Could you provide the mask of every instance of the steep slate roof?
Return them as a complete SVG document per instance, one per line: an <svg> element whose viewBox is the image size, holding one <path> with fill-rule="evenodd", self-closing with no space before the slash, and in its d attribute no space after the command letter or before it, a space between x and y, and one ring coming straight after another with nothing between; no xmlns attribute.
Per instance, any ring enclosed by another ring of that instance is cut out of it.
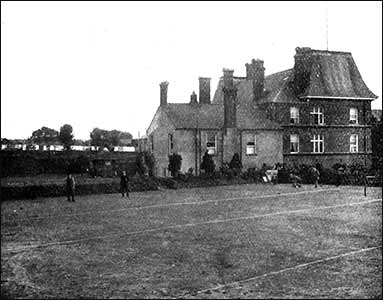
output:
<svg viewBox="0 0 383 300"><path fill-rule="evenodd" d="M337 97L362 99L366 98L371 99L378 98L368 88L364 82L352 57L350 52L341 52L314 50L305 47L303 51L297 48L296 62L294 68L286 70L266 76L264 84L264 95L255 102L253 99L252 82L244 77L234 77L234 84L237 88L237 127L243 129L279 129L280 125L264 117L264 112L259 109L257 104L275 102L287 103L299 101L299 97ZM194 128L219 129L223 127L224 116L223 97L223 79L221 76L211 104L170 103L160 108L168 117L176 128Z"/></svg>
<svg viewBox="0 0 383 300"><path fill-rule="evenodd" d="M374 99L378 97L370 91L364 82L350 52L341 52L314 50L309 49L303 54L304 58L302 63L294 66L294 68L269 75L265 77L265 93L263 97L257 101L258 103L281 102L295 102L299 100L299 97L324 97L365 98ZM243 77L234 77L234 83L239 91L237 93L239 102L246 101L252 98L252 87L250 81ZM213 98L213 103L223 103L223 94L222 90L223 84L222 78L220 78L217 89ZM304 74L299 74L300 69L306 72Z"/></svg>
<svg viewBox="0 0 383 300"><path fill-rule="evenodd" d="M350 52L339 52L327 51L311 50L307 55L311 57L306 62L310 77L309 84L305 88L303 94L298 96L315 96L338 97L371 98L377 98L377 96L370 91L364 82Z"/></svg>

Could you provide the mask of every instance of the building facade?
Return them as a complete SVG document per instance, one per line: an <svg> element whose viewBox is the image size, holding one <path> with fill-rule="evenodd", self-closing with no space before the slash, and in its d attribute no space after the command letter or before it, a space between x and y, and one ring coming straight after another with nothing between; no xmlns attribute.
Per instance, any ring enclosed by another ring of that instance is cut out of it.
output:
<svg viewBox="0 0 383 300"><path fill-rule="evenodd" d="M240 155L244 169L283 162L290 164L313 164L318 162L327 168L338 162L351 163L356 161L369 165L371 156L371 101L377 98L368 88L364 82L350 53L297 48L294 68L266 76L264 62L260 60L253 60L246 65L246 76L242 77L234 76L233 70L224 69L212 101L210 97L210 78L199 77L199 102L194 91L188 103L168 103L167 98L168 82L160 83L160 105L147 131L149 149L154 155L156 162L156 176L168 176L168 156L175 152L182 156L182 173L193 167L193 174L201 174L200 165L205 151L211 154L217 168L230 161L235 152Z"/></svg>

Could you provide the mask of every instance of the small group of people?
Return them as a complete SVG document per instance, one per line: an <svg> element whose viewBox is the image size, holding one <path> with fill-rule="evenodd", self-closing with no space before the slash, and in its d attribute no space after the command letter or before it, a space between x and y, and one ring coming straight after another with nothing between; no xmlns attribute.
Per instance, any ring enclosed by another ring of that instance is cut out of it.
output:
<svg viewBox="0 0 383 300"><path fill-rule="evenodd" d="M320 170L319 172L320 167L316 166L311 166L310 169L310 173L312 178L314 182L315 188L317 188L319 184L320 176ZM297 188L302 186L302 178L295 173L294 171L290 173L290 179L292 183L293 187Z"/></svg>
<svg viewBox="0 0 383 300"><path fill-rule="evenodd" d="M67 198L68 202L75 202L74 195L75 197L75 187L76 185L75 180L72 174L68 173L65 181L66 191ZM123 197L125 196L129 198L129 190L128 186L129 178L127 175L126 171L122 171L120 178L120 191Z"/></svg>

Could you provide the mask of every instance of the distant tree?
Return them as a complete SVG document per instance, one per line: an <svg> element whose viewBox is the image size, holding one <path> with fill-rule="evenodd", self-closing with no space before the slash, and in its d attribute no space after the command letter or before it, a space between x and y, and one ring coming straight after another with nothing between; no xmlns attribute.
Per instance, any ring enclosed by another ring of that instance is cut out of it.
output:
<svg viewBox="0 0 383 300"><path fill-rule="evenodd" d="M96 146L103 147L104 145L105 139L104 134L105 136L105 131L101 129L97 128L94 128L90 134L91 144L92 146Z"/></svg>
<svg viewBox="0 0 383 300"><path fill-rule="evenodd" d="M143 153L139 153L139 155L137 157L137 171L140 176L145 176L149 175L149 169L145 161L145 154Z"/></svg>
<svg viewBox="0 0 383 300"><path fill-rule="evenodd" d="M177 154L173 153L175 154L169 155L169 160L168 169L171 173L171 176L174 178L178 177L181 167L182 162L182 158L181 155Z"/></svg>
<svg viewBox="0 0 383 300"><path fill-rule="evenodd" d="M149 176L154 176L154 173L155 159L153 154L147 151L143 152L145 159L145 164L146 164L148 168Z"/></svg>
<svg viewBox="0 0 383 300"><path fill-rule="evenodd" d="M33 131L32 135L30 139L34 144L50 144L57 143L59 140L59 132L53 129L43 126L42 128L37 130Z"/></svg>
<svg viewBox="0 0 383 300"><path fill-rule="evenodd" d="M69 150L71 145L73 145L74 141L73 139L74 137L73 133L72 135L73 130L72 126L68 124L65 124L60 128L59 139L66 149Z"/></svg>
<svg viewBox="0 0 383 300"><path fill-rule="evenodd" d="M373 168L374 168L380 172L381 179L383 176L383 134L382 136L383 128L383 123L381 119L380 120L372 116L371 121L371 135L372 157L372 164Z"/></svg>
<svg viewBox="0 0 383 300"><path fill-rule="evenodd" d="M201 169L204 170L205 170L206 173L210 175L214 172L215 168L215 164L213 160L211 155L208 154L208 152L207 150L204 154L201 165Z"/></svg>
<svg viewBox="0 0 383 300"><path fill-rule="evenodd" d="M92 132L90 134L91 140L91 144L95 146L105 147L111 150L116 146L121 146L125 145L130 144L132 137L132 135L128 132L123 132L115 129L110 131L102 129L96 128L94 128Z"/></svg>

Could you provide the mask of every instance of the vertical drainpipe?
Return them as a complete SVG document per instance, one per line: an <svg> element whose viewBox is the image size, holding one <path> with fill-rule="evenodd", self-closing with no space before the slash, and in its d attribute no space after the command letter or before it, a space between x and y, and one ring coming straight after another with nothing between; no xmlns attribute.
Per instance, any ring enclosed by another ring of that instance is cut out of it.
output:
<svg viewBox="0 0 383 300"><path fill-rule="evenodd" d="M197 127L195 130L195 174L197 177L198 173L198 164L197 162L198 156L197 145L198 147L197 136Z"/></svg>
<svg viewBox="0 0 383 300"><path fill-rule="evenodd" d="M239 154L241 162L242 162L242 130L240 129L238 129L240 139L239 146L239 152L240 152Z"/></svg>

